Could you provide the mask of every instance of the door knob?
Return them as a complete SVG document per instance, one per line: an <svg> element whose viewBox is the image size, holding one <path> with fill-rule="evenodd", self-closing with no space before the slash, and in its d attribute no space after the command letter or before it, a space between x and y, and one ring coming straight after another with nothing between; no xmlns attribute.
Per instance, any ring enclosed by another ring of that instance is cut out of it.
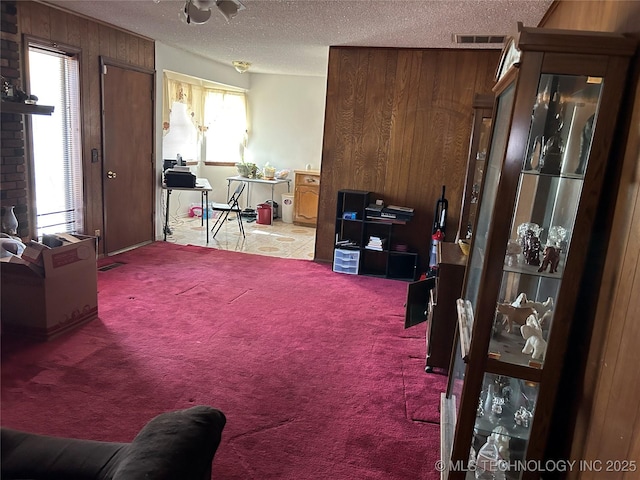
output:
<svg viewBox="0 0 640 480"><path fill-rule="evenodd" d="M110 179L116 178L117 175L116 172L110 171L107 172L107 177Z"/></svg>

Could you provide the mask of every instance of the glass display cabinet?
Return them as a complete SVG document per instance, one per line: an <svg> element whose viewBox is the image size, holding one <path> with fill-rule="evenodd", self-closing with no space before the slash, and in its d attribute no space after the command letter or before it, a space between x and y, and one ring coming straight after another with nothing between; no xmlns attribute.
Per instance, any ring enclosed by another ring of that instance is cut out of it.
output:
<svg viewBox="0 0 640 480"><path fill-rule="evenodd" d="M464 190L461 208L460 219L456 241L460 239L469 241L472 237L476 221L476 215L483 181L491 128L494 96L477 94L474 99L473 106L473 120Z"/></svg>
<svg viewBox="0 0 640 480"><path fill-rule="evenodd" d="M489 478L524 479L541 478L535 462L543 459L564 358L571 340L567 337L574 319L581 278L589 274L588 244L594 228L594 218L604 187L603 183L630 56L634 53L637 42L619 35L594 32L564 31L524 27L518 24L518 35L506 44L496 77L494 122L475 229L461 298L457 302L458 328L449 371L448 387L441 404L443 478L456 479Z"/></svg>

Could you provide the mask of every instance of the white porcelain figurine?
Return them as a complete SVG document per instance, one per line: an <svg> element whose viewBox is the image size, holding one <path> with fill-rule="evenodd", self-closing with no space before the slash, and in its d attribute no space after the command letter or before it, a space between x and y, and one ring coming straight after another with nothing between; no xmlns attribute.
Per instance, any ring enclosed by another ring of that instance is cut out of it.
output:
<svg viewBox="0 0 640 480"><path fill-rule="evenodd" d="M516 307L509 303L498 303L497 306L496 311L504 316L503 325L505 322L508 326L504 329L508 332L511 332L513 323L520 325L524 325L526 323L526 319L531 315L536 315L536 311L533 307L527 306Z"/></svg>
<svg viewBox="0 0 640 480"><path fill-rule="evenodd" d="M494 439L496 445L501 459L507 461L510 459L510 455L509 446L510 436L508 431L506 427L502 426L496 426L492 431L491 435Z"/></svg>
<svg viewBox="0 0 640 480"><path fill-rule="evenodd" d="M527 318L525 325L521 326L520 330L523 338L526 340L522 353L532 355L532 359L537 360L544 360L545 354L546 354L547 342L543 339L542 330L537 318L534 314Z"/></svg>
<svg viewBox="0 0 640 480"><path fill-rule="evenodd" d="M544 325L547 320L551 318L552 314L552 310L554 306L554 301L552 297L548 297L546 301L542 302L538 302L533 300L528 300L528 299L525 293L520 293L512 303L513 306L518 307L532 307L536 310L538 317L539 322L541 326Z"/></svg>

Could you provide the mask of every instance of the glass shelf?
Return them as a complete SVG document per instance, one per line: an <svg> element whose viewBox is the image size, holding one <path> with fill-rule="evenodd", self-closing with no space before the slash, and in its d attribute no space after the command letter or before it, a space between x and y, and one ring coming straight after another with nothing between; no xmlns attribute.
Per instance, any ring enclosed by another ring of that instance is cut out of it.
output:
<svg viewBox="0 0 640 480"><path fill-rule="evenodd" d="M507 265L503 268L504 272L537 276L559 279L562 277L563 263L562 260L558 266L558 272L551 273L548 271L538 272L539 267L519 263L512 265Z"/></svg>
<svg viewBox="0 0 640 480"><path fill-rule="evenodd" d="M538 392L538 385L510 377L487 374L481 395L478 402L478 412L473 434L480 436L483 441L499 426L505 427L502 434L507 436L510 441L519 440L527 441L530 433L529 426L524 426L523 421L529 415L521 410L521 407L533 414L535 409L535 402ZM488 391L490 387L496 388L497 384L504 385L511 393L512 399L506 400L502 393L495 390ZM516 423L516 412L520 412L519 419L520 424Z"/></svg>
<svg viewBox="0 0 640 480"><path fill-rule="evenodd" d="M482 447L491 436L498 450L498 456L497 461L503 461L502 465L504 469L500 468L495 472L496 478L513 479L519 479L521 472L509 471L509 462L516 462L525 460L531 425L535 411L539 388L538 384L511 377L491 374L484 374L482 389L477 405L476 417L471 448L471 459L476 458Z"/></svg>
<svg viewBox="0 0 640 480"><path fill-rule="evenodd" d="M542 368L554 316L554 310L561 285L561 274L518 272L518 268L538 268L522 265L515 267L508 267L503 271L500 291L496 309L488 355L502 362L537 368ZM542 341L533 338L527 340L534 335L540 336Z"/></svg>
<svg viewBox="0 0 640 480"><path fill-rule="evenodd" d="M542 363L532 359L531 355L522 354L522 350L525 346L526 340L524 340L519 331L509 333L502 331L497 338L493 338L490 343L489 352L490 356L502 362L517 365L535 368L542 368Z"/></svg>

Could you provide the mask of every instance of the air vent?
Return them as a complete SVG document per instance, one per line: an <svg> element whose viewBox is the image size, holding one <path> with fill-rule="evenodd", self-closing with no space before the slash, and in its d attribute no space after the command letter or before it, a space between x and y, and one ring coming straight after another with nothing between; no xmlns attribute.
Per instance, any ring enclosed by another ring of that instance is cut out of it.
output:
<svg viewBox="0 0 640 480"><path fill-rule="evenodd" d="M454 34L454 42L458 44L504 44L505 40L505 35L466 35Z"/></svg>
<svg viewBox="0 0 640 480"><path fill-rule="evenodd" d="M100 271L107 271L120 266L124 265L124 263L116 262L114 262L98 268L97 270Z"/></svg>

